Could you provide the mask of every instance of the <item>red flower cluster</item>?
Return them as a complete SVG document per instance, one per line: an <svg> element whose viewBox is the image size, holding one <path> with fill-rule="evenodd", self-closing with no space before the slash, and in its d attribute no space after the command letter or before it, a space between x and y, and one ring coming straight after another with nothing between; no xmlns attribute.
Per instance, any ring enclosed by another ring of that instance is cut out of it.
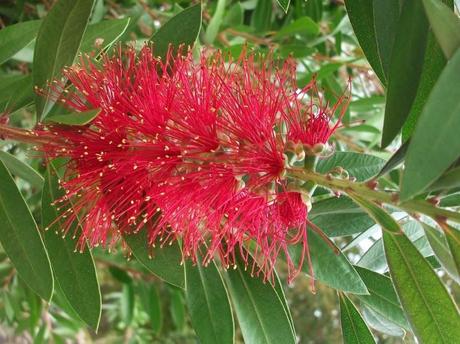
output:
<svg viewBox="0 0 460 344"><path fill-rule="evenodd" d="M82 57L80 64L65 70L63 75L71 81L73 88L70 92L55 82L53 88L55 93L65 92L59 100L77 112L97 108L102 110L92 124L82 127L48 126L48 131L54 134L55 140L43 147L48 158L68 157L67 174L62 184L67 193L62 201L72 205L66 214L67 228L75 221L80 221L82 229L80 243L87 241L93 246L113 244L124 234L135 233L144 228L148 231L150 244L164 244L176 239L181 239L184 257L195 261L199 253L206 265L217 253L226 268L234 265L236 249L247 255L245 248L250 247L260 266L251 267L255 273L263 272L265 278L270 278L278 255L283 252L288 263L290 278L297 273L308 250L306 233L308 202L284 175L289 147L327 142L343 115L343 108L335 125L330 125L331 118L346 98L342 96L332 110L319 95L314 80L302 90L298 90L295 79L295 63L289 60L277 68L271 58L257 59L252 55L244 53L235 62L218 51L195 62L191 53L185 55L169 53L164 61L155 57L150 47L144 47L138 54L132 48L120 49L115 56L105 56L99 64ZM293 262L287 248L298 243L304 246L301 262Z"/></svg>

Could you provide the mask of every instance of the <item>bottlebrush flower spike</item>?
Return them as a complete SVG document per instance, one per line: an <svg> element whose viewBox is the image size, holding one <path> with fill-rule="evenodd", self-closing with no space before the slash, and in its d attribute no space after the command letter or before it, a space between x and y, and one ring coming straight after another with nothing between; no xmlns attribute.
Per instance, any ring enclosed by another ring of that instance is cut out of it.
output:
<svg viewBox="0 0 460 344"><path fill-rule="evenodd" d="M57 82L51 84L51 93L65 106L78 111L100 108L101 112L91 124L81 127L49 125L33 133L48 142L41 147L48 159L63 157L68 159L66 175L62 183L67 195L59 202L69 207L65 214L67 231L76 220L81 224L80 242L81 248L86 240L91 246L115 244L122 235L131 235L144 228L149 232L149 244L164 244L181 239L184 257L197 261L197 254L202 255L205 265L218 254L225 267L234 266L237 249L244 255L249 246L257 264L250 267L255 274L263 273L265 279L272 279L275 262L281 253L287 258L290 280L298 273L308 252L307 233L309 203L294 182L285 177L286 153L291 142L307 145L326 142L340 123L343 107L334 126L330 123L335 112L346 99L343 95L332 109L319 95L315 80L299 92L295 82L295 63L291 59L277 68L271 58L258 58L245 52L235 61L217 51L194 62L190 52L184 56L170 52L164 61L155 58L151 48L147 46L138 53L132 48L119 48L114 56L105 55L98 64L87 57L82 57L79 64L64 70L64 76L72 83L72 90ZM287 248L292 245L303 245L300 261L294 263Z"/></svg>

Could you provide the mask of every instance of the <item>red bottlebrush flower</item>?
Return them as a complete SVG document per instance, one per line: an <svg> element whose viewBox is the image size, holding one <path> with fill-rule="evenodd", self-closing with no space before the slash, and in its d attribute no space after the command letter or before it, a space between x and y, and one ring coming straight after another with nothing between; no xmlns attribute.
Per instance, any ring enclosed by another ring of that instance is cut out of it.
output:
<svg viewBox="0 0 460 344"><path fill-rule="evenodd" d="M36 134L55 138L42 146L47 158L64 157L68 159L66 175L62 184L67 194L62 202L71 206L66 214L66 231L75 220L81 223L80 243L87 241L93 246L114 244L122 234L135 233L145 227L148 231L150 245L161 239L162 244L181 238L184 257L196 260L198 254L203 255L205 265L218 254L225 267L235 265L235 251L250 247L259 266L252 266L254 274L261 272L269 280L279 253L285 254L291 279L298 273L303 261L303 254L298 266L291 260L288 249L290 245L301 244L308 255L306 232L309 206L299 190L292 189L293 182L284 176L288 142L310 145L326 142L339 124L343 110L334 126L330 126L331 119L344 97L331 109L321 98L312 95L306 102L299 96L295 82L295 64L290 60L276 69L271 58L257 59L252 55L244 53L235 62L217 52L194 61L190 52L185 56L169 53L164 61L155 58L150 47L144 47L138 54L131 48L124 50L120 48L115 56L106 56L97 64L87 57L80 60L80 64L63 71L74 88L67 90L57 82L52 84L52 93L60 95L58 101L77 111L100 108L100 114L92 123L83 127L49 126ZM314 80L299 95L304 95L317 88Z"/></svg>

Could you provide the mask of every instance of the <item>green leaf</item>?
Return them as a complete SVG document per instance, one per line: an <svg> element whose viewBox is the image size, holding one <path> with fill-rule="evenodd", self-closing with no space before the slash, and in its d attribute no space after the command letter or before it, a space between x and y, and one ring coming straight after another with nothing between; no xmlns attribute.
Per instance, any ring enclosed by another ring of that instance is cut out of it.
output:
<svg viewBox="0 0 460 344"><path fill-rule="evenodd" d="M94 2L94 0L59 0L48 13L43 21L38 34L35 47L33 69L33 81L35 85L41 88L46 87L46 82L59 78L62 68L72 64L80 46L82 38L85 32ZM43 119L51 108L53 102L47 97L36 95L36 107L39 120Z"/></svg>
<svg viewBox="0 0 460 344"><path fill-rule="evenodd" d="M348 193L350 194L348 195L368 213L370 217L374 219L376 223L380 224L385 231L387 231L398 234L403 233L399 225L391 215L386 212L383 208L372 202L357 195Z"/></svg>
<svg viewBox="0 0 460 344"><path fill-rule="evenodd" d="M247 343L265 343L270 344L287 343L296 343L292 330L289 318L284 309L281 301L276 291L270 283L264 283L261 278L253 277L250 272L253 262L249 256L248 264L249 268L247 271L243 261L238 253L236 260L237 268L228 270L227 274L229 290L244 340Z"/></svg>
<svg viewBox="0 0 460 344"><path fill-rule="evenodd" d="M88 111L80 112L76 112L68 114L62 115L56 115L50 116L45 119L45 122L50 122L59 124L64 125L77 126L81 126L89 124L92 121L98 116L101 110L99 109L93 109Z"/></svg>
<svg viewBox="0 0 460 344"><path fill-rule="evenodd" d="M135 299L134 288L131 282L127 284L123 284L120 302L120 311L121 319L126 326L128 326L132 323L133 319L135 304Z"/></svg>
<svg viewBox="0 0 460 344"><path fill-rule="evenodd" d="M357 272L342 252L336 246L333 250L318 233L308 229L308 243L313 271L314 278L319 281L335 289L355 294L368 294L367 288ZM291 247L290 252L292 258L294 262L298 262L302 248L299 244L298 246ZM302 268L303 272L310 274L309 267L306 261Z"/></svg>
<svg viewBox="0 0 460 344"><path fill-rule="evenodd" d="M212 44L217 36L218 33L223 20L225 9L226 4L226 0L218 0L214 14L209 22L204 38L205 42L209 44Z"/></svg>
<svg viewBox="0 0 460 344"><path fill-rule="evenodd" d="M83 37L81 45L79 51L83 53L89 53L93 51L100 52L107 49L112 45L121 37L128 27L130 22L130 18L124 18L122 19L117 19L107 20L94 24L88 26L86 31ZM102 43L98 42L102 41Z"/></svg>
<svg viewBox="0 0 460 344"><path fill-rule="evenodd" d="M319 32L319 25L313 21L310 17L305 17L300 18L281 28L276 34L274 38L278 39L286 37L292 37L297 34L301 35L312 36L316 36Z"/></svg>
<svg viewBox="0 0 460 344"><path fill-rule="evenodd" d="M384 75L387 79L390 65L390 60L394 43L400 12L400 0L387 0L383 1L377 0L372 0L374 27L376 38L376 42L381 63Z"/></svg>
<svg viewBox="0 0 460 344"><path fill-rule="evenodd" d="M446 271L456 282L460 284L460 269L458 269L454 260L447 241L446 237L437 229L430 226L425 223L421 223L425 231L426 235L431 247L437 258L440 263Z"/></svg>
<svg viewBox="0 0 460 344"><path fill-rule="evenodd" d="M348 15L354 31L360 45L366 57L374 71L384 85L387 83L380 59L374 25L374 18L373 1L369 0L345 0L345 3Z"/></svg>
<svg viewBox="0 0 460 344"><path fill-rule="evenodd" d="M392 336L405 337L405 330L380 315L365 305L361 306L363 318L368 325L374 329L385 334Z"/></svg>
<svg viewBox="0 0 460 344"><path fill-rule="evenodd" d="M148 246L147 230L144 229L135 234L124 235L124 239L127 244L138 261L154 274L165 281L181 288L185 288L185 274L183 265L181 265L182 255L181 251L177 243L171 245L159 246L152 248Z"/></svg>
<svg viewBox="0 0 460 344"><path fill-rule="evenodd" d="M382 168L381 170L376 177L377 178L378 178L384 175L392 170L398 166L404 161L410 141L409 140L402 144L398 149L385 164Z"/></svg>
<svg viewBox="0 0 460 344"><path fill-rule="evenodd" d="M76 252L77 241L71 237L75 230L81 231L75 227L79 226L76 222L69 230L69 233L63 233L65 220L61 217L63 213L58 211L51 203L64 196L63 190L60 190L57 178L50 170L52 164L47 171L46 179L42 197L42 225L47 228L44 235L44 240L48 253L56 280L59 284L64 295L71 306L82 320L95 330L97 331L101 314L101 295L95 267L91 253L86 245L84 249L79 253Z"/></svg>
<svg viewBox="0 0 460 344"><path fill-rule="evenodd" d="M234 325L232 312L226 290L221 275L213 261L207 267L203 267L200 261L193 267L191 261L187 261L186 270L186 294L188 307L193 327L200 339L200 343L207 344L220 343L224 344L227 343L232 344L234 341Z"/></svg>
<svg viewBox="0 0 460 344"><path fill-rule="evenodd" d="M273 270L275 283L274 288L279 298L288 317L288 319L290 323L292 332L294 336L295 337L296 337L296 333L292 316L283 288L281 284L281 281L278 275L275 270Z"/></svg>
<svg viewBox="0 0 460 344"><path fill-rule="evenodd" d="M433 87L446 64L446 60L432 32L429 32L423 65L422 73L420 77L420 81L415 99L412 105L410 113L403 127L402 134L402 138L404 141L409 139L413 132L420 115Z"/></svg>
<svg viewBox="0 0 460 344"><path fill-rule="evenodd" d="M429 27L422 3L419 1L405 1L403 5L395 40L391 58L388 78L387 99L382 137L382 146L386 146L390 144L401 129L405 122L409 114L416 95L422 71Z"/></svg>
<svg viewBox="0 0 460 344"><path fill-rule="evenodd" d="M35 39L42 20L34 20L32 21L28 21L8 26L0 30L0 64L2 64Z"/></svg>
<svg viewBox="0 0 460 344"><path fill-rule="evenodd" d="M21 178L25 180L35 187L41 189L43 185L44 179L37 171L24 162L18 159L14 156L4 151L0 151L0 159L12 174Z"/></svg>
<svg viewBox="0 0 460 344"><path fill-rule="evenodd" d="M447 59L452 58L460 46L460 20L454 12L449 7L438 0L422 0L425 10L433 32L437 40Z"/></svg>
<svg viewBox="0 0 460 344"><path fill-rule="evenodd" d="M392 279L401 303L413 330L418 339L422 343L455 343L460 336L460 316L457 308L447 290L429 264L405 235L384 231L383 236L385 251Z"/></svg>
<svg viewBox="0 0 460 344"><path fill-rule="evenodd" d="M287 13L289 8L290 2L290 0L277 0L277 1L279 5L283 10L286 14Z"/></svg>
<svg viewBox="0 0 460 344"><path fill-rule="evenodd" d="M45 300L49 301L53 292L53 277L48 256L45 249L36 224L29 209L15 184L13 179L4 164L0 161L0 241L6 253L15 267L19 275L33 291Z"/></svg>
<svg viewBox="0 0 460 344"><path fill-rule="evenodd" d="M150 284L141 281L138 287L139 291L138 293L143 307L146 313L148 314L151 326L155 334L159 334L161 330L163 322L163 318L160 297L158 293L157 289L154 284Z"/></svg>
<svg viewBox="0 0 460 344"><path fill-rule="evenodd" d="M32 82L32 77L29 75L6 75L0 77L0 111L5 111L12 112L25 106L29 104L33 101L34 97Z"/></svg>
<svg viewBox="0 0 460 344"><path fill-rule="evenodd" d="M343 338L345 344L360 344L375 343L375 339L373 338L372 334L361 316L356 308L348 297L340 292L339 296L340 302L341 318L341 322Z"/></svg>
<svg viewBox="0 0 460 344"><path fill-rule="evenodd" d="M460 231L457 229L447 225L446 224L445 233L447 241L449 247L455 264L458 272L460 273Z"/></svg>
<svg viewBox="0 0 460 344"><path fill-rule="evenodd" d="M273 7L271 0L257 0L257 4L256 7L252 13L251 21L251 25L256 32L265 32L269 30L271 26L272 13Z"/></svg>
<svg viewBox="0 0 460 344"><path fill-rule="evenodd" d="M357 179L357 181L363 181L373 177L381 170L385 163L383 159L370 155L351 152L343 152L339 151L330 157L319 161L316 168L319 173L326 173L336 167L341 167L346 170L349 174Z"/></svg>
<svg viewBox="0 0 460 344"><path fill-rule="evenodd" d="M445 173L437 180L427 188L427 191L434 191L451 189L455 188L460 187L460 166L459 166L449 170Z"/></svg>
<svg viewBox="0 0 460 344"><path fill-rule="evenodd" d="M358 299L380 315L391 321L401 327L410 330L410 327L408 323L393 286L391 279L386 276L380 274L373 271L356 266L357 271L366 285L370 295L355 295Z"/></svg>
<svg viewBox="0 0 460 344"><path fill-rule="evenodd" d="M196 39L200 31L201 27L202 14L201 13L201 5L197 4L186 9L174 16L167 22L152 36L151 40L154 44L154 54L163 58L166 56L167 51L170 44L176 48L182 44L192 46Z"/></svg>
<svg viewBox="0 0 460 344"><path fill-rule="evenodd" d="M183 330L185 323L185 309L182 295L181 290L173 287L170 290L171 301L170 306L171 317L175 326L179 330Z"/></svg>
<svg viewBox="0 0 460 344"><path fill-rule="evenodd" d="M446 66L433 89L416 126L406 157L406 166L403 176L401 188L401 201L406 200L421 192L432 183L459 157L460 147L460 140L458 134L460 127L460 90L457 76L460 71L460 49Z"/></svg>

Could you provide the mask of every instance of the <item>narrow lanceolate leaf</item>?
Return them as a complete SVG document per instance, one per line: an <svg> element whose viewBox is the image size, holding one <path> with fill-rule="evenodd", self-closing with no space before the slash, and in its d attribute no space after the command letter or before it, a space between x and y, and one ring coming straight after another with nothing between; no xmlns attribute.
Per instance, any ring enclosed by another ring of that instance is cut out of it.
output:
<svg viewBox="0 0 460 344"><path fill-rule="evenodd" d="M452 256L458 272L460 273L460 231L450 226L446 225L445 231L448 245L450 249Z"/></svg>
<svg viewBox="0 0 460 344"><path fill-rule="evenodd" d="M161 301L157 289L153 283L152 284L145 282L139 282L137 293L140 296L141 304L145 311L149 316L151 327L155 334L159 334L161 330L163 323L163 318Z"/></svg>
<svg viewBox="0 0 460 344"><path fill-rule="evenodd" d="M361 308L362 312L363 318L368 325L374 329L378 331L391 336L404 337L406 331L392 322L383 317L370 308L363 304Z"/></svg>
<svg viewBox="0 0 460 344"><path fill-rule="evenodd" d="M340 300L341 322L343 338L345 344L364 344L375 343L373 336L360 314L354 305L348 297L340 292L339 296Z"/></svg>
<svg viewBox="0 0 460 344"><path fill-rule="evenodd" d="M408 140L403 144L399 147L399 148L391 157L385 164L379 173L378 172L377 178L384 175L392 170L398 166L404 161L407 150L409 146L409 140Z"/></svg>
<svg viewBox="0 0 460 344"><path fill-rule="evenodd" d="M41 23L41 20L35 20L31 21L28 21L8 26L0 31L0 64L1 64L17 53L19 51L30 43L36 36Z"/></svg>
<svg viewBox="0 0 460 344"><path fill-rule="evenodd" d="M366 57L374 71L384 85L386 84L386 80L380 59L374 27L374 18L373 1L367 0L346 0L345 3L348 15L354 31L360 45Z"/></svg>
<svg viewBox="0 0 460 344"><path fill-rule="evenodd" d="M446 63L446 59L432 31L430 31L427 38L427 44L424 59L422 73L420 77L420 82L418 87L417 94L415 98L409 115L406 122L403 127L402 133L402 137L404 141L410 138L412 134L416 124L430 93L443 69ZM452 0L445 0L443 1L453 7Z"/></svg>
<svg viewBox="0 0 460 344"><path fill-rule="evenodd" d="M410 328L390 278L370 270L359 267L355 267L366 285L370 295L355 295L359 300L380 315L401 327L410 330Z"/></svg>
<svg viewBox="0 0 460 344"><path fill-rule="evenodd" d="M420 343L455 343L460 337L460 317L457 307L443 284L430 265L422 256L406 236L384 231L383 236L385 251L391 276L401 303L413 330Z"/></svg>
<svg viewBox="0 0 460 344"><path fill-rule="evenodd" d="M97 52L98 53L108 48L116 42L119 37L125 32L130 22L130 18L125 18L121 19L117 19L107 20L94 24L88 26L86 31L83 37L81 45L79 51L83 53Z"/></svg>
<svg viewBox="0 0 460 344"><path fill-rule="evenodd" d="M47 229L44 235L44 240L50 259L55 278L59 284L63 293L71 306L82 320L95 330L97 330L101 314L101 295L97 278L95 267L91 253L87 247L80 253L76 251L77 241L72 237L73 231L78 230L76 222L67 234L63 239L63 232L65 219L61 218L62 215L52 203L56 200L60 199L64 194L63 190L59 190L59 185L56 177L48 168L42 199L42 224Z"/></svg>
<svg viewBox="0 0 460 344"><path fill-rule="evenodd" d="M446 5L440 0L422 0L423 5L425 6L426 14L430 23L430 25L443 52L447 59L451 58L460 46L460 20L450 7Z"/></svg>
<svg viewBox="0 0 460 344"><path fill-rule="evenodd" d="M50 122L64 125L77 126L87 125L99 115L101 109L95 109L82 112L78 112L62 115L56 115L50 116L46 118L46 122Z"/></svg>
<svg viewBox="0 0 460 344"><path fill-rule="evenodd" d="M41 297L46 300L50 300L53 290L53 277L48 256L45 249L36 224L28 207L16 186L13 179L4 164L0 160L0 241L3 248L15 267L20 277L26 282L29 287Z"/></svg>
<svg viewBox="0 0 460 344"><path fill-rule="evenodd" d="M443 172L460 156L460 139L458 133L460 129L460 90L457 76L460 72L460 49L445 67L431 93L415 128L406 157L406 166L403 176L401 188L401 200L407 200L421 192L443 174Z"/></svg>
<svg viewBox="0 0 460 344"><path fill-rule="evenodd" d="M427 21L422 3L419 1L406 1L403 5L391 58L388 78L387 99L382 137L382 146L388 146L400 131L406 120L410 112L414 100L416 96L422 70L429 26Z"/></svg>
<svg viewBox="0 0 460 344"><path fill-rule="evenodd" d="M0 111L7 111L11 113L31 103L34 99L34 95L31 75L5 75L0 77Z"/></svg>
<svg viewBox="0 0 460 344"><path fill-rule="evenodd" d="M385 77L387 78L390 65L390 60L398 24L400 12L400 0L388 0L384 1L376 0L372 0L373 6L374 27L378 52Z"/></svg>
<svg viewBox="0 0 460 344"><path fill-rule="evenodd" d="M72 64L80 46L82 38L85 32L92 9L94 0L59 0L48 13L41 26L38 34L34 53L33 74L33 80L35 85L41 88L45 87L47 82L59 77L63 67ZM52 102L48 97L36 96L36 107L39 120L43 119L52 106Z"/></svg>
<svg viewBox="0 0 460 344"><path fill-rule="evenodd" d="M21 178L25 180L30 183L34 187L40 189L43 185L44 179L37 171L24 162L18 159L14 156L4 151L0 151L0 159L5 165L12 174Z"/></svg>
<svg viewBox="0 0 460 344"><path fill-rule="evenodd" d="M286 14L289 8L290 2L290 0L277 0L277 1L279 5L284 11Z"/></svg>
<svg viewBox="0 0 460 344"><path fill-rule="evenodd" d="M220 27L223 21L224 14L225 10L226 0L218 0L217 3L216 9L210 21L206 30L205 36L204 38L206 43L211 44L213 43L216 37L219 32Z"/></svg>
<svg viewBox="0 0 460 344"><path fill-rule="evenodd" d="M203 267L199 261L195 266L188 260L186 267L186 294L188 307L193 327L197 334L201 343L206 344L220 343L224 344L227 343L232 344L234 341L234 325L232 312L229 301L228 295L221 276L215 264L212 261L207 267Z"/></svg>
<svg viewBox="0 0 460 344"><path fill-rule="evenodd" d="M447 272L456 282L460 284L460 269L458 269L451 252L446 238L442 232L426 224L427 223L422 223L426 236L433 251L436 257L440 263Z"/></svg>
<svg viewBox="0 0 460 344"><path fill-rule="evenodd" d="M154 44L154 54L163 58L165 57L169 46L170 45L177 47L182 44L189 46L193 45L200 31L202 18L201 9L201 5L197 4L186 9L176 15L167 22L152 36L151 40Z"/></svg>
<svg viewBox="0 0 460 344"><path fill-rule="evenodd" d="M149 247L148 243L147 230L145 229L138 233L123 236L125 241L138 261L154 274L165 281L181 288L185 288L185 273L183 265L181 265L182 255L181 251L177 243L173 243L172 245L166 245L163 247L158 246L154 247Z"/></svg>
<svg viewBox="0 0 460 344"><path fill-rule="evenodd" d="M450 169L445 173L437 180L427 188L427 191L431 191L446 190L455 188L460 187L460 166L457 166L457 167Z"/></svg>
<svg viewBox="0 0 460 344"><path fill-rule="evenodd" d="M335 168L336 167L341 167L346 170L349 174L357 179L357 181L363 181L373 177L380 171L385 164L384 160L378 157L366 154L362 154L353 152L337 152L329 158L319 160L316 170L321 173L326 173Z"/></svg>
<svg viewBox="0 0 460 344"><path fill-rule="evenodd" d="M323 283L335 289L355 294L368 294L367 288L357 272L345 256L340 252L338 248L332 249L330 245L318 234L312 230L308 230L308 245L310 253L314 279ZM290 253L294 262L298 262L300 255L301 248L299 245L291 248ZM302 271L311 275L310 269L307 262L304 262Z"/></svg>
<svg viewBox="0 0 460 344"><path fill-rule="evenodd" d="M229 290L236 313L243 337L246 343L259 343L274 344L283 343L287 344L295 342L288 316L285 311L277 293L270 283L264 283L261 278L251 275L250 271L253 261L249 261L249 267L246 271L241 257L237 256L237 269L230 269L227 274Z"/></svg>

